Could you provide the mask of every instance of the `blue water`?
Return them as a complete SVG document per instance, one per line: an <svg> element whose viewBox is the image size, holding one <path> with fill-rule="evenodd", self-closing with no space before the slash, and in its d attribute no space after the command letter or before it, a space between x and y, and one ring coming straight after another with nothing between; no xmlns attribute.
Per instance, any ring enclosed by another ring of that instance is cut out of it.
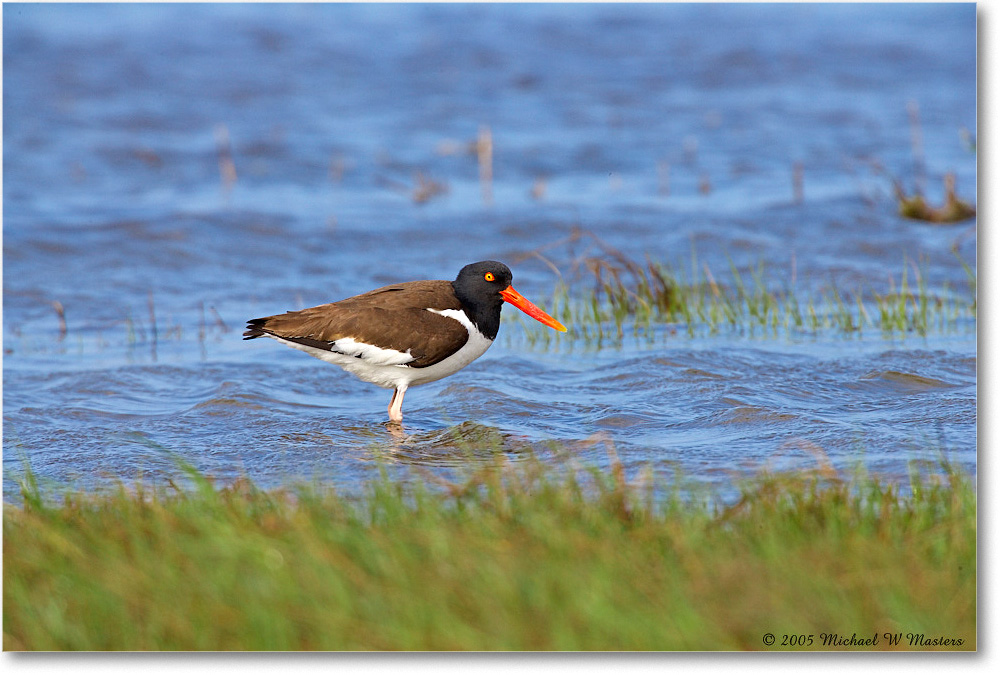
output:
<svg viewBox="0 0 1000 675"><path fill-rule="evenodd" d="M610 443L631 469L647 465L718 482L768 466L811 465L820 454L845 471L858 465L903 480L912 464L946 457L972 474L976 469L976 345L974 320L922 336L751 336L742 331L675 335L600 349L571 338L544 347L525 340L519 323L507 322L491 352L455 376L407 393L407 438L392 437L382 425L390 394L274 343L238 339L247 318L328 302L401 279L450 278L467 262L488 258L508 261L522 294L544 302L560 277L579 292L591 286L580 261L613 248L630 257L690 266L691 256L718 274L765 264L770 278L792 282L804 297L830 286L885 293L905 268L942 294L962 294L976 256L975 220L946 227L898 218L890 176L941 203L943 174L953 171L961 198L976 203L976 156L965 136L976 137L975 5L8 5L4 6L3 364L5 499L11 496L24 459L47 482L93 488L172 470L176 455L222 479L245 473L267 486L306 477L356 487L379 461L430 467L473 467L479 454L549 452L555 443L603 465ZM484 183L472 144L487 129L492 140L492 181ZM422 202L416 192L430 180L445 188ZM796 164L802 164L802 200L792 187ZM919 116L917 151L911 109Z"/></svg>

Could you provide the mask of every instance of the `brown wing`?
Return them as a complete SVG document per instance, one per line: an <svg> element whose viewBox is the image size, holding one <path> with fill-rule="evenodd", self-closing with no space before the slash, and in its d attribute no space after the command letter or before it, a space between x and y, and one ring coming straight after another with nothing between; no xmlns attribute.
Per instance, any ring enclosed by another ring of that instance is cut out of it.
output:
<svg viewBox="0 0 1000 675"><path fill-rule="evenodd" d="M336 351L335 340L346 338L381 348L410 353L414 359L405 365L413 367L427 367L442 360L462 347L468 339L467 329L456 320L426 310L462 309L449 281L418 281L387 286L337 302L278 315L250 320L244 336L249 339L269 334L318 348Z"/></svg>

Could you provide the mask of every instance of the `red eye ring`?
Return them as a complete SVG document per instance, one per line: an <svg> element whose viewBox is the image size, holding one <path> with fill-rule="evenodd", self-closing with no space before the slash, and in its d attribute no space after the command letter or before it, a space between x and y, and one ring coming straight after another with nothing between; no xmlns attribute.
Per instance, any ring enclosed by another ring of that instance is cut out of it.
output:
<svg viewBox="0 0 1000 675"><path fill-rule="evenodd" d="M493 273L492 272L488 272L484 275L484 279L488 282L492 282L495 281L495 277Z"/></svg>

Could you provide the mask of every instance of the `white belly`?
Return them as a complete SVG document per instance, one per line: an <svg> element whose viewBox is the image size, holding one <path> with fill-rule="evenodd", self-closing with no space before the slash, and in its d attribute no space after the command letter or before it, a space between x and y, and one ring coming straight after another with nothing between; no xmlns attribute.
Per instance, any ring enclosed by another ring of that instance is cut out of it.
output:
<svg viewBox="0 0 1000 675"><path fill-rule="evenodd" d="M412 360L412 356L404 352L367 345L349 338L336 341L337 349L357 356L334 352L294 342L269 334L271 338L329 363L339 366L362 380L384 388L401 389L442 379L465 367L483 354L493 342L482 335L460 310L429 310L458 321L469 331L469 338L462 348L450 356L430 366L420 368L408 366L405 362Z"/></svg>

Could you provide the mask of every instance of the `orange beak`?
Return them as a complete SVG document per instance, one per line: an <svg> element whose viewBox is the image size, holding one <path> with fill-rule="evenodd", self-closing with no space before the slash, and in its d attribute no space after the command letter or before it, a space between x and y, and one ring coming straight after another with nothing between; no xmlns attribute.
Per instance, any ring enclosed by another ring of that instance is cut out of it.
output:
<svg viewBox="0 0 1000 675"><path fill-rule="evenodd" d="M538 321L560 332L566 332L567 328L526 299L513 288L513 286L510 286L499 292L503 299L516 307Z"/></svg>

